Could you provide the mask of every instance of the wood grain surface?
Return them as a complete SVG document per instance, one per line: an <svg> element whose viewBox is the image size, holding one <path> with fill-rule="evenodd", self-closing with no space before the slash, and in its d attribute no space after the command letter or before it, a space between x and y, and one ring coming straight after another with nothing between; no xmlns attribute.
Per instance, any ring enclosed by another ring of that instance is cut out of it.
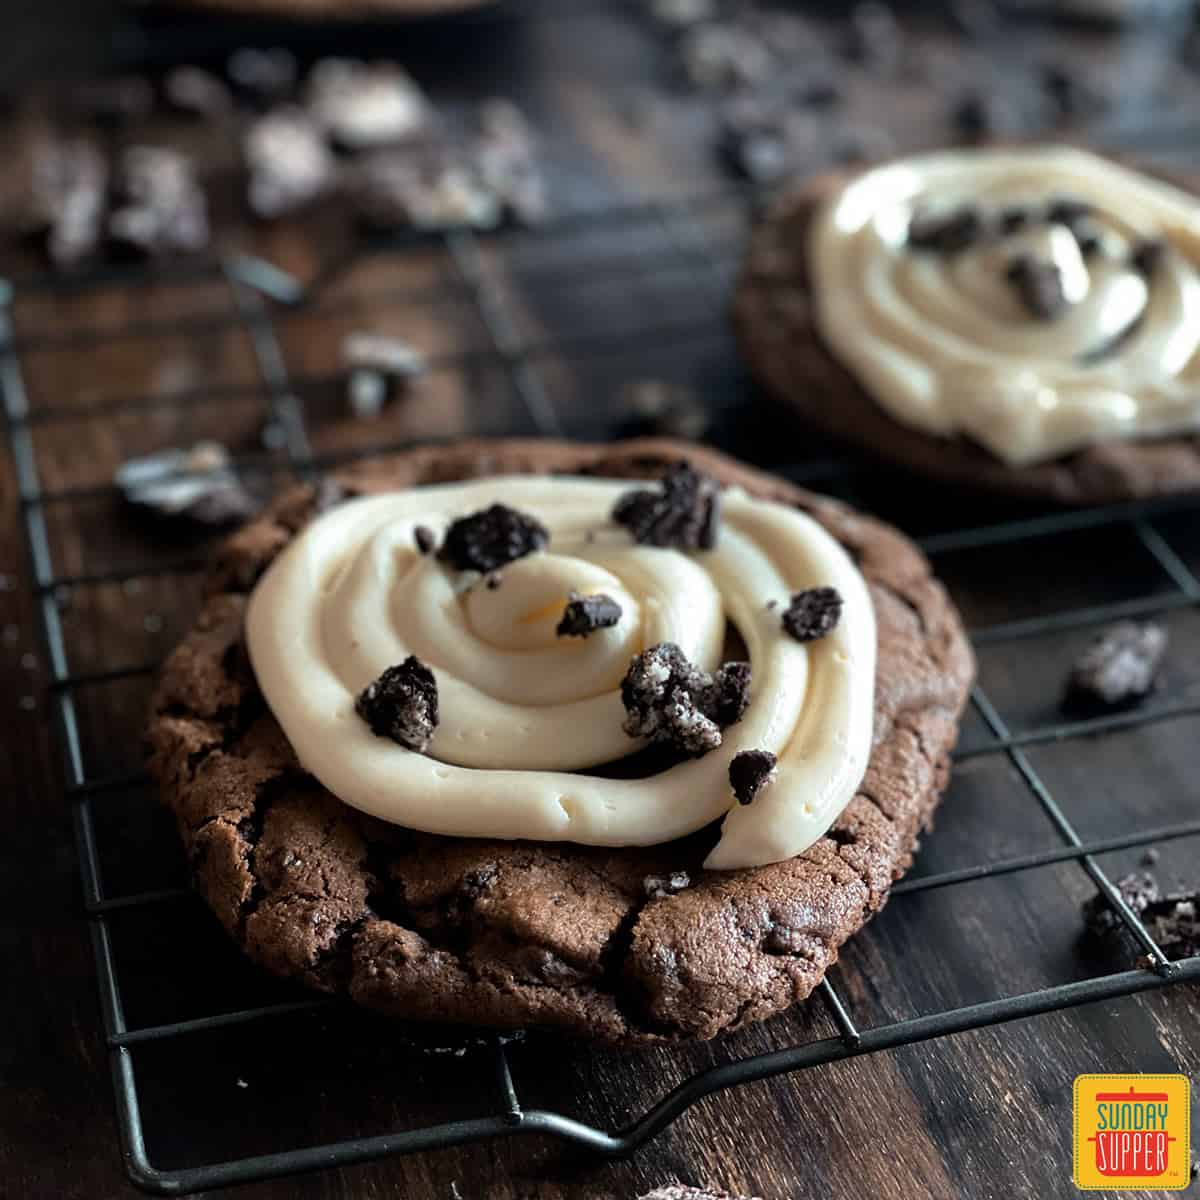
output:
<svg viewBox="0 0 1200 1200"><path fill-rule="evenodd" d="M958 496L853 461L768 406L743 378L728 331L727 302L749 211L723 173L712 146L713 104L672 85L668 44L631 5L591 3L504 13L492 21L372 34L371 49L400 54L449 110L498 92L520 100L541 128L556 210L630 208L626 216L402 250L355 243L337 210L269 228L239 218L233 130L160 123L154 135L192 144L208 168L224 247L256 252L320 286L305 307L269 310L316 454L325 456L468 432L610 437L628 418L622 391L632 379L664 379L691 387L712 415L708 439L759 464L807 476L921 536L1029 514L1010 505ZM246 1200L625 1200L673 1179L776 1200L1071 1197L1071 1080L1082 1071L1200 1071L1200 1000L1183 986L817 1068L708 1098L629 1161L610 1163L537 1138L469 1146L244 1187ZM13 307L31 422L55 577L83 577L59 595L74 698L88 777L137 773L151 668L192 621L203 540L135 520L107 485L126 457L211 436L254 458L265 483L290 475L286 454L262 450L259 431L272 410L248 333L220 276L122 272L65 290L43 287L35 260L9 246L3 268L19 282ZM4 685L0 771L0 1197L94 1200L135 1194L123 1173L66 798L9 459L0 468L0 671ZM396 1027L340 1008L138 1046L133 1055L152 1161L169 1169L496 1111L487 1057L419 1054ZM1077 864L1067 863L899 896L846 950L831 977L860 1029L1129 967L1080 943L1079 906L1095 889ZM950 137L946 99L973 76L1008 78L1046 54L1066 54L1130 93L1091 135L1163 165L1198 166L1188 128L1200 90L1174 35L1165 41L1018 25L969 41L937 22L918 37L923 73L896 81L854 80L847 103L854 121L887 128L897 146L933 145ZM1121 523L938 556L934 559L972 629L1122 601L1169 602L1177 585L1132 524ZM1198 815L1196 716L1184 715L1121 732L1034 745L1028 758L1086 839L1160 828ZM819 1001L706 1046L623 1054L532 1038L509 1052L521 1101L617 1129L697 1069L836 1033L829 1011ZM297 997L243 962L196 898L111 917L128 1025L133 1028ZM915 871L919 876L1057 847L1059 837L1002 753L964 759ZM142 785L95 797L106 896L179 886L186 876L170 825ZM1089 630L989 639L980 649L981 684L1014 731L1055 722L1061 681ZM361 328L400 334L436 358L429 381L371 423L347 417L338 378L340 337ZM1171 659L1156 710L1200 699L1200 616L1186 605L1170 611ZM527 374L514 377L467 284L474 273L508 316ZM1188 510L1151 524L1181 561L1200 572L1200 527ZM1197 838L1162 842L1157 870L1165 885L1197 885ZM69 57L99 60L112 50L97 7ZM24 98L1 135L11 149L42 110ZM239 34L208 25L192 44L215 56ZM638 209L639 200L664 195L709 197L685 209ZM1141 847L1100 857L1114 877L1139 864ZM307 32L304 47L330 53L352 35ZM990 736L974 714L964 723L963 746L982 747ZM26 63L11 52L0 65L15 80Z"/></svg>

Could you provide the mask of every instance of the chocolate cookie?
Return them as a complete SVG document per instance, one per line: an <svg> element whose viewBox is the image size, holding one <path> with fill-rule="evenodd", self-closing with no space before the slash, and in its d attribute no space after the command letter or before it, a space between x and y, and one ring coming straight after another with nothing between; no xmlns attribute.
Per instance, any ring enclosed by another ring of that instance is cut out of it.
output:
<svg viewBox="0 0 1200 1200"><path fill-rule="evenodd" d="M812 179L775 202L753 234L735 300L735 320L740 342L754 375L779 400L828 433L927 476L992 491L1071 504L1111 503L1200 488L1200 436L1188 435L1100 442L1061 457L1027 466L1010 466L967 438L931 436L895 421L826 347L816 328L807 246L810 227L820 204L851 177L840 173Z"/></svg>
<svg viewBox="0 0 1200 1200"><path fill-rule="evenodd" d="M226 929L252 958L276 973L395 1016L511 1028L538 1026L607 1041L628 1043L705 1037L775 1014L811 993L845 941L885 903L891 884L910 866L916 837L929 823L943 787L973 664L957 615L919 553L896 531L704 448L653 439L605 447L513 440L423 448L338 471L335 484L291 490L224 544L208 574L206 603L195 628L167 661L152 707L150 767L179 826L199 888ZM684 457L719 482L804 509L836 536L857 560L874 598L879 642L873 751L863 785L828 834L792 861L735 872L705 872L701 865L716 836L713 829L662 846L613 850L558 844L455 839L422 834L377 821L342 804L305 773L261 698L243 648L242 621L248 593L266 566L315 512L341 498L436 482L522 472L649 478L661 476Z"/></svg>

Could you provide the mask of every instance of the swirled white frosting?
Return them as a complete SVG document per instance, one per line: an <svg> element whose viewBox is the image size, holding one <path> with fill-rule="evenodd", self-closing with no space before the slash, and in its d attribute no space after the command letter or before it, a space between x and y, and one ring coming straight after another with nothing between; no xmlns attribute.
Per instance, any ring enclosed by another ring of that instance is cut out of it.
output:
<svg viewBox="0 0 1200 1200"><path fill-rule="evenodd" d="M827 345L896 421L933 435L967 434L1009 464L1024 465L1057 457L1095 441L1176 433L1200 429L1200 202L1175 188L1076 148L1045 146L1020 149L951 151L915 157L865 172L829 199L812 225L809 248L818 329ZM985 219L1013 204L1044 212L1048 202L1063 196L1090 204L1102 248L1086 257L1066 226L1037 220L1007 237L993 231L956 253L922 251L905 245L909 222L916 212L950 211L965 204L977 205ZM1022 306L1005 267L1022 251L1056 265L1068 306L1055 320L1038 320ZM1153 272L1144 275L1129 262L1132 246L1145 239L1163 239L1167 250Z"/></svg>
<svg viewBox="0 0 1200 1200"><path fill-rule="evenodd" d="M615 500L633 485L616 481L515 476L406 490L347 502L311 523L273 563L253 592L245 619L249 652L262 692L303 766L342 801L388 821L439 834L569 841L608 846L653 844L681 837L729 812L707 866L733 869L798 855L824 833L851 798L865 771L871 745L875 651L874 615L864 580L838 543L811 518L793 509L727 490L716 549L700 553L638 546L608 519ZM727 621L734 623L748 650L753 674L749 708L716 750L646 778L614 779L575 773L628 756L643 744L624 733L620 683L634 655L662 641L674 641L695 664L709 670L720 662ZM498 588L415 550L413 529L422 524L441 536L449 522L497 501L539 518L552 533L548 548L504 566ZM355 711L355 696L387 668L413 654L433 670L442 716L426 755L375 735ZM780 612L791 593L814 586L836 586L845 603L839 627L821 641L801 645L781 631ZM555 636L570 591L611 595L623 608L619 623L583 638ZM778 777L748 807L734 804L727 772L732 756L746 749L766 749L778 755Z"/></svg>

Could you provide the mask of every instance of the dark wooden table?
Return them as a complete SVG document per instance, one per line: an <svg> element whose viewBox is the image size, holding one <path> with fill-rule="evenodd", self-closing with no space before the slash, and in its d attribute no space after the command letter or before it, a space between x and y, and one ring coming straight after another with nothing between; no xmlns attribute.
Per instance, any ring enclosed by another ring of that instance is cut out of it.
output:
<svg viewBox="0 0 1200 1200"><path fill-rule="evenodd" d="M158 121L151 135L191 145L204 161L226 251L256 252L319 287L306 307L267 306L318 456L467 432L610 436L625 420L621 388L633 378L667 379L693 388L712 413L711 439L762 464L812 478L922 535L1031 515L1009 506L954 496L849 460L773 410L741 375L729 336L725 305L749 210L712 150L713 103L670 86L670 47L631 7L589 3L446 27L397 27L370 37L371 49L401 55L451 112L492 93L516 96L542 128L557 218L543 231L366 251L336 210L267 229L241 220L232 130ZM1200 1070L1200 1007L1194 987L1180 986L847 1061L713 1096L629 1161L610 1164L552 1142L524 1139L450 1149L243 1188L248 1197L616 1200L672 1179L784 1198L1071 1196L1071 1084L1076 1073ZM51 289L32 259L6 251L40 484L55 577L76 580L58 596L88 778L134 774L151 667L191 621L202 541L150 528L123 510L107 484L119 461L158 448L215 436L281 479L292 470L285 452L262 452L260 430L271 405L246 327L220 274L117 276ZM0 1196L98 1199L134 1194L122 1169L58 744L9 461L0 470L0 668L6 681L0 775L0 930L5 962L0 1008ZM145 1045L134 1052L152 1159L168 1168L370 1134L489 1111L494 1101L485 1059L416 1053L395 1027L336 1009ZM832 978L860 1029L1129 967L1082 944L1079 906L1095 889L1078 864L1070 861L899 897L845 953ZM1045 55L1069 55L1121 94L1085 135L1174 168L1192 166L1198 87L1175 36L1131 39L1021 25L966 39L935 20L919 38L921 69L886 83L852 72L846 107L828 121L886 129L897 146L933 145L952 137L947 98L982 77L1020 92ZM1163 563L1200 569L1200 528L1188 511L937 555L937 564L973 629L1125 602L1172 603L1178 587ZM1176 604L1168 618L1175 651L1154 711L1185 711L1123 731L1034 744L1028 758L1087 841L1164 828L1200 814L1194 702L1200 694L1200 616ZM534 1038L509 1052L521 1100L616 1129L696 1069L837 1032L817 999L792 1014L706 1046L621 1055ZM128 1023L138 1027L296 997L243 964L193 897L111 916ZM1003 753L964 759L916 871L927 875L1055 848L1061 841ZM980 682L1017 733L1053 724L1062 677L1089 630L984 638ZM185 875L170 829L142 784L96 796L106 896L177 887ZM339 338L356 327L397 332L438 358L428 384L373 423L347 418L338 381ZM1166 885L1197 885L1196 839L1163 840L1156 870ZM81 63L113 54L101 10L83 5L71 54ZM38 61L14 49L58 44L31 9L31 36L5 38L9 79ZM519 361L498 352L475 288L507 316ZM227 32L191 24L182 44L218 58ZM1141 846L1099 856L1114 877L1139 865ZM152 40L123 53L171 57L181 43ZM327 53L347 38L307 32L301 44ZM31 116L28 103L4 127L11 150ZM964 747L989 737L975 714L964 724ZM702 199L686 208L644 204L662 197Z"/></svg>

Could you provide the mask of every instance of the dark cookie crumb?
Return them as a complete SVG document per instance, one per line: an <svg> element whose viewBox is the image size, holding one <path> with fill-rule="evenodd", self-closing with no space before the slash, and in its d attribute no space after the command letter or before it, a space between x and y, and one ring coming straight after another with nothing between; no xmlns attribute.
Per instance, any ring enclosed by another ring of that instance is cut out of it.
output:
<svg viewBox="0 0 1200 1200"><path fill-rule="evenodd" d="M1164 627L1154 623L1140 624L1128 621L1118 623L1102 631L1076 662L1070 675L1063 703L1064 709L1084 712L1113 710L1140 702L1154 689L1167 646L1168 638Z"/></svg>
<svg viewBox="0 0 1200 1200"><path fill-rule="evenodd" d="M503 576L497 573L494 573L487 576L485 583L488 590L497 590L501 585L503 581Z"/></svg>
<svg viewBox="0 0 1200 1200"><path fill-rule="evenodd" d="M943 253L955 253L964 249L982 236L984 229L983 221L977 209L971 206L963 206L951 212L919 212L914 215L908 227L907 244L916 249L937 251Z"/></svg>
<svg viewBox="0 0 1200 1200"><path fill-rule="evenodd" d="M414 656L409 656L402 664L388 668L357 697L355 710L377 736L386 737L411 750L422 752L426 749L439 722L437 685L432 671Z"/></svg>
<svg viewBox="0 0 1200 1200"><path fill-rule="evenodd" d="M438 557L457 569L489 572L545 547L549 541L549 531L535 518L498 503L486 509L454 521L447 531Z"/></svg>
<svg viewBox="0 0 1200 1200"><path fill-rule="evenodd" d="M432 530L423 525L418 525L413 530L414 539L418 552L422 555L429 555L434 549L436 545L436 539Z"/></svg>
<svg viewBox="0 0 1200 1200"><path fill-rule="evenodd" d="M1154 877L1149 872L1136 872L1117 880L1115 886L1130 909L1142 922L1150 935L1170 959L1188 958L1200 954L1200 892L1182 892L1163 895ZM1096 895L1082 905L1086 931L1095 939L1105 942L1126 938L1128 932L1123 921L1109 906L1103 895Z"/></svg>
<svg viewBox="0 0 1200 1200"><path fill-rule="evenodd" d="M1140 273L1148 277L1153 275L1166 253L1166 243L1160 239L1146 239L1138 243L1131 252L1130 261L1131 266Z"/></svg>
<svg viewBox="0 0 1200 1200"><path fill-rule="evenodd" d="M611 516L614 522L628 529L637 543L683 549L711 549L715 545L720 505L720 491L716 482L694 470L688 462L682 461L672 466L661 482L661 490L637 489L623 495L614 506Z"/></svg>
<svg viewBox="0 0 1200 1200"><path fill-rule="evenodd" d="M1030 314L1040 320L1049 321L1061 316L1069 305L1063 288L1061 272L1056 264L1040 260L1029 254L1019 254L1009 262L1005 275L1013 286L1021 302Z"/></svg>
<svg viewBox="0 0 1200 1200"><path fill-rule="evenodd" d="M801 591L793 595L782 615L781 622L784 631L796 640L802 642L809 642L825 637L837 627L842 613L843 599L837 589L832 587L821 587Z"/></svg>
<svg viewBox="0 0 1200 1200"><path fill-rule="evenodd" d="M690 886L691 880L688 871L680 870L664 875L647 875L643 880L643 892L648 899L661 899L677 894Z"/></svg>
<svg viewBox="0 0 1200 1200"><path fill-rule="evenodd" d="M227 450L217 442L202 442L189 449L168 449L146 457L128 460L118 468L114 480L127 503L165 518L185 518L202 525L219 526L246 520L260 509L262 502L245 487L232 465Z"/></svg>
<svg viewBox="0 0 1200 1200"><path fill-rule="evenodd" d="M632 737L646 737L652 742L666 742L688 755L700 756L722 744L721 730L741 719L749 700L750 664L729 662L710 674L693 666L675 643L660 643L635 657L621 685L622 701L628 715L622 729Z"/></svg>
<svg viewBox="0 0 1200 1200"><path fill-rule="evenodd" d="M605 594L582 596L572 593L564 610L562 618L556 629L556 636L585 637L600 629L615 626L621 618L622 610L617 602Z"/></svg>
<svg viewBox="0 0 1200 1200"><path fill-rule="evenodd" d="M763 750L749 750L741 752L734 756L729 765L729 779L735 797L740 805L750 805L763 788L771 781L776 769L777 759L773 753Z"/></svg>

